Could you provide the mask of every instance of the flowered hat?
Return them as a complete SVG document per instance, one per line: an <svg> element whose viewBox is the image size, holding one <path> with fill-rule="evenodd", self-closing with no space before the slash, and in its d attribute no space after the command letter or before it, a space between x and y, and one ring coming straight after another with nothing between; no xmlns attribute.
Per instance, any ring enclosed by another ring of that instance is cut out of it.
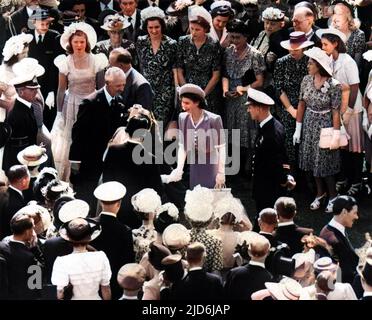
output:
<svg viewBox="0 0 372 320"><path fill-rule="evenodd" d="M156 212L161 205L161 199L157 192L153 189L149 188L145 188L136 194L132 196L131 201L132 204L134 208L137 212L146 213L156 213Z"/></svg>
<svg viewBox="0 0 372 320"><path fill-rule="evenodd" d="M61 37L60 42L62 48L66 50L68 45L69 45L69 41L70 37L78 31L78 30L83 32L86 34L91 48L94 48L97 42L97 35L93 27L90 25L84 22L75 22L77 23L72 23L67 27L65 27L64 32Z"/></svg>
<svg viewBox="0 0 372 320"><path fill-rule="evenodd" d="M184 211L187 218L194 222L206 222L213 218L213 203L214 197L213 192L209 189L198 185L192 190L187 190L185 198L185 206Z"/></svg>
<svg viewBox="0 0 372 320"><path fill-rule="evenodd" d="M283 21L285 16L283 12L280 9L272 7L269 7L265 9L262 14L262 19L273 21Z"/></svg>
<svg viewBox="0 0 372 320"><path fill-rule="evenodd" d="M22 53L25 47L25 44L29 44L33 39L33 35L29 34L21 33L21 34L14 36L13 36L6 41L2 54L5 62L9 61L12 57L21 53Z"/></svg>
<svg viewBox="0 0 372 320"><path fill-rule="evenodd" d="M118 14L114 14L116 15L110 15L106 16L104 20L104 24L100 27L103 29L107 31L119 31L124 29L130 26L132 24L131 23L127 21L124 17Z"/></svg>
<svg viewBox="0 0 372 320"><path fill-rule="evenodd" d="M154 18L165 19L165 14L163 10L156 6L150 6L142 10L141 11L141 19L142 25L147 19L151 18Z"/></svg>

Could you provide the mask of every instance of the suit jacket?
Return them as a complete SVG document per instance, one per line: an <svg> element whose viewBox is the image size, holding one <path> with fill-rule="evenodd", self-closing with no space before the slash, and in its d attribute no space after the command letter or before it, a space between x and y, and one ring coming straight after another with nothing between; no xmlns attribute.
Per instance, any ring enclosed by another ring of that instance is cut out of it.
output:
<svg viewBox="0 0 372 320"><path fill-rule="evenodd" d="M272 207L280 194L282 189L280 185L286 182L287 178L288 170L282 166L287 163L287 158L285 146L285 133L283 125L279 121L272 117L262 128L259 126L258 134L255 142L254 155L252 167L253 173L253 197L256 201L264 198L268 203L268 207Z"/></svg>
<svg viewBox="0 0 372 320"><path fill-rule="evenodd" d="M308 234L313 230L311 229L305 231L300 228L295 224L290 224L292 225L284 226L279 226L275 232L275 236L277 240L288 245L292 256L296 253L299 253L303 251L303 244L301 240L304 235Z"/></svg>
<svg viewBox="0 0 372 320"><path fill-rule="evenodd" d="M354 279L356 272L356 268L359 261L359 257L356 253L352 245L348 239L338 230L330 225L326 225L322 230L320 234L320 237L327 241L328 244L332 246L334 255L334 257L339 263L342 273L342 282L352 283Z"/></svg>
<svg viewBox="0 0 372 320"><path fill-rule="evenodd" d="M87 16L88 16L94 19L98 19L98 18L102 11L101 9L100 2L99 0L93 0L89 1L89 5L87 8ZM117 0L113 0L113 10L120 12L121 10L119 3Z"/></svg>
<svg viewBox="0 0 372 320"><path fill-rule="evenodd" d="M38 128L33 109L25 105L17 99L16 100L13 108L8 114L6 120L12 129L12 134L10 139L7 143L4 148L3 165L3 170L6 172L12 165L19 164L17 157L18 152L19 152L28 146L36 144L37 138ZM15 144L15 140L23 137L23 142Z"/></svg>
<svg viewBox="0 0 372 320"><path fill-rule="evenodd" d="M178 282L173 285L170 291L169 296L169 300L194 300L198 301L207 300L213 301L218 300L222 300L224 292L222 283L221 278L214 274L206 272L205 270L195 270L193 271L189 271L185 278Z"/></svg>
<svg viewBox="0 0 372 320"><path fill-rule="evenodd" d="M27 203L23 197L16 191L9 187L6 191L2 192L1 197L1 201L0 199L1 204L0 208L2 209L0 212L0 240L7 236L11 235L12 233L10 226L10 221L14 214L20 209L24 207Z"/></svg>
<svg viewBox="0 0 372 320"><path fill-rule="evenodd" d="M168 8L172 1L168 0L160 0L158 1L159 5L159 9L160 7L164 12ZM141 10L146 8L149 7L149 1L147 0L138 0L138 4L137 8ZM208 7L207 9L209 10L210 8Z"/></svg>
<svg viewBox="0 0 372 320"><path fill-rule="evenodd" d="M51 277L54 263L57 257L64 256L69 254L73 252L73 245L69 242L58 236L46 240L42 247L41 247L43 254L45 262L45 269L43 278L45 283L51 284Z"/></svg>
<svg viewBox="0 0 372 320"><path fill-rule="evenodd" d="M80 106L76 121L72 129L72 143L70 149L69 160L81 161L80 172L82 176L98 176L102 173L103 155L109 141L118 127L124 125L124 112L118 105L110 106L109 105L102 87L93 98L83 100Z"/></svg>
<svg viewBox="0 0 372 320"><path fill-rule="evenodd" d="M128 263L133 263L135 258L133 246L133 236L130 228L118 221L116 217L110 216L102 213L97 219L101 223L102 231L98 238L90 243L94 248L100 251L104 251L107 256L110 263L112 273L111 282L111 287L113 300L119 299L123 291L117 282L117 273L122 266Z"/></svg>
<svg viewBox="0 0 372 320"><path fill-rule="evenodd" d="M232 300L251 300L251 295L258 290L265 289L265 282L272 281L273 277L265 268L258 266L248 264L233 269L228 272L224 288L225 290L225 298Z"/></svg>
<svg viewBox="0 0 372 320"><path fill-rule="evenodd" d="M320 29L315 24L312 28L314 32L312 36L307 40L314 42L314 46L321 48L322 47L321 43L321 39L317 36L315 32ZM293 27L288 29L288 40L289 38L289 34L292 32L294 32L294 28Z"/></svg>
<svg viewBox="0 0 372 320"><path fill-rule="evenodd" d="M143 76L143 75L133 68L126 80L126 84L122 96L126 108L130 108L135 104L139 104L148 110L152 109L153 96L153 92L151 87L149 83Z"/></svg>
<svg viewBox="0 0 372 320"><path fill-rule="evenodd" d="M10 241L6 243L1 241L0 245L0 253L6 260L8 279L8 293L7 297L12 300L33 300L38 298L40 294L40 290L33 290L28 287L28 281L31 275L28 272L29 267L37 264L37 260L31 250L21 243Z"/></svg>
<svg viewBox="0 0 372 320"><path fill-rule="evenodd" d="M133 31L129 30L132 28L126 28L124 31L124 38L125 38L132 41L132 42L136 42L137 38L141 35L141 10L137 9L136 10L136 19Z"/></svg>
<svg viewBox="0 0 372 320"><path fill-rule="evenodd" d="M0 300L4 300L8 298L8 280L7 263L3 255L0 254Z"/></svg>
<svg viewBox="0 0 372 320"><path fill-rule="evenodd" d="M42 43L36 43L37 39L33 39L29 46L29 57L37 59L41 65L45 68L46 72L40 77L38 79L44 98L46 98L46 96L50 91L57 92L58 84L58 70L54 63L54 59L59 55L63 53L59 41L59 33L53 30L49 30L44 36ZM35 32L31 31L30 33L35 37Z"/></svg>
<svg viewBox="0 0 372 320"><path fill-rule="evenodd" d="M10 16L11 20L9 23L16 33L17 34L24 32L26 33L31 30L28 27L28 23L29 15L28 15L26 6L23 6L23 7L16 11ZM13 34L9 33L9 37ZM11 32L10 29L9 32Z"/></svg>

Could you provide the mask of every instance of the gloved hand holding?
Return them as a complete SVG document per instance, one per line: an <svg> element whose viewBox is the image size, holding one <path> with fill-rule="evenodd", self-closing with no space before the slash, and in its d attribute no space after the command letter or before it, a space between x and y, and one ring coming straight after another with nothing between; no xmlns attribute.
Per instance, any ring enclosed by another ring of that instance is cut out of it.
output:
<svg viewBox="0 0 372 320"><path fill-rule="evenodd" d="M298 122L296 122L296 127L295 132L293 136L293 145L300 143L301 135L302 123Z"/></svg>
<svg viewBox="0 0 372 320"><path fill-rule="evenodd" d="M50 91L52 92L49 92L45 101L45 105L47 105L51 110L54 106L55 108L55 96L54 92Z"/></svg>
<svg viewBox="0 0 372 320"><path fill-rule="evenodd" d="M367 111L363 106L362 109L362 127L365 132L368 133L369 123Z"/></svg>
<svg viewBox="0 0 372 320"><path fill-rule="evenodd" d="M173 170L172 171L169 175L161 175L161 179L163 183L167 184L171 182L177 182L181 180L183 175L183 170L179 168L177 168Z"/></svg>
<svg viewBox="0 0 372 320"><path fill-rule="evenodd" d="M334 129L333 132L332 138L330 144L330 150L334 150L339 148L340 144L340 130L338 129Z"/></svg>

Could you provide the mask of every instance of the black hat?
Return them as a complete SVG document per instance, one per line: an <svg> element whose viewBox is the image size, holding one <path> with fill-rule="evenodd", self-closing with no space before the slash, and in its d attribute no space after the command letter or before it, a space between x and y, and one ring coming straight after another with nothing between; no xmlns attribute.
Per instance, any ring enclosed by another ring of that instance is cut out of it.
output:
<svg viewBox="0 0 372 320"><path fill-rule="evenodd" d="M244 36L248 36L250 32L249 29L248 25L246 25L242 20L236 19L234 19L228 23L226 27L228 32L234 33L238 33L244 35Z"/></svg>
<svg viewBox="0 0 372 320"><path fill-rule="evenodd" d="M100 26L104 25L105 21L105 18L110 15L114 15L118 12L117 11L110 9L106 9L102 11L99 15L97 19L99 23Z"/></svg>
<svg viewBox="0 0 372 320"><path fill-rule="evenodd" d="M96 221L92 219L86 218L77 218L63 224L59 231L60 236L64 239L70 242L75 243L86 243L92 241L99 236L101 232L101 228L100 224Z"/></svg>
<svg viewBox="0 0 372 320"><path fill-rule="evenodd" d="M161 262L162 266L163 265L166 277L169 281L174 282L181 280L184 274L184 270L182 262L182 256L179 254L173 254L164 258Z"/></svg>
<svg viewBox="0 0 372 320"><path fill-rule="evenodd" d="M60 221L59 216L59 212L63 205L68 202L74 200L74 198L70 196L62 196L55 201L53 209L54 223L57 229L58 228L64 223Z"/></svg>
<svg viewBox="0 0 372 320"><path fill-rule="evenodd" d="M159 271L164 269L164 267L161 263L162 260L169 255L171 255L171 251L168 248L161 244L154 242L152 242L149 247L148 257L150 262L156 270L160 270Z"/></svg>
<svg viewBox="0 0 372 320"><path fill-rule="evenodd" d="M334 6L338 4L342 4L347 7L350 11L351 14L354 19L355 17L355 11L354 13L355 8L352 4L347 1L343 0L334 0L336 1L332 1L331 5Z"/></svg>
<svg viewBox="0 0 372 320"><path fill-rule="evenodd" d="M12 133L12 129L10 125L8 123L4 122L0 122L0 148L4 146L8 141L10 138Z"/></svg>

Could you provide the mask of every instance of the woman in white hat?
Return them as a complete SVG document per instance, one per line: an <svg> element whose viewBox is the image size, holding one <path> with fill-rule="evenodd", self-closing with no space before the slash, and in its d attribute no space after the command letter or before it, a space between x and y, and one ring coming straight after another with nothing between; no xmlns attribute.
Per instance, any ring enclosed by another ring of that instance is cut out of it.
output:
<svg viewBox="0 0 372 320"><path fill-rule="evenodd" d="M140 69L145 78L149 81L154 92L154 98L152 108L156 119L163 122L164 129L170 120L175 109L175 89L178 85L178 81L176 64L177 52L177 42L166 35L165 34L165 13L158 7L154 7L150 6L145 9L141 10L141 16L142 28L146 35L138 37L136 45L137 53L139 57L139 61Z"/></svg>
<svg viewBox="0 0 372 320"><path fill-rule="evenodd" d="M297 163L296 154L292 138L295 130L296 108L297 108L301 82L308 73L307 70L307 64L309 59L304 53L305 49L315 44L307 39L304 32L297 31L299 32L291 32L289 40L283 41L280 44L283 48L289 51L289 54L277 60L274 68L273 79L274 87L281 102L282 106L277 109L279 118L285 129L286 135L285 145L290 166L294 169L298 167Z"/></svg>
<svg viewBox="0 0 372 320"><path fill-rule="evenodd" d="M304 52L309 57L308 68L309 75L305 76L301 84L301 86L296 118L296 128L293 138L293 143L300 143L299 150L299 168L309 173L315 178L316 186L316 196L314 200L310 205L310 210L316 210L320 208L322 202L327 196L328 191L329 202L325 211L329 213L333 211L333 202L336 198L337 194L335 183L335 175L339 173L341 162L339 149L340 137L340 124L341 84L336 80L332 78L331 60L324 51L316 47L314 47ZM321 128L333 127L333 134L329 149L321 149L319 145Z"/></svg>
<svg viewBox="0 0 372 320"><path fill-rule="evenodd" d="M228 36L228 32L226 28L227 23L234 17L234 13L231 2L223 0L219 0L213 2L210 8L210 12L212 17L212 24L210 32L210 36L214 39L220 42L220 45L224 48L228 47L230 43L229 37Z"/></svg>
<svg viewBox="0 0 372 320"><path fill-rule="evenodd" d="M190 35L180 37L178 41L177 59L178 81L181 86L187 83L192 83L201 87L205 93L208 104L206 110L219 114L223 110L220 110L221 100L218 84L220 79L221 59L222 50L218 41L212 39L209 35L212 19L209 13L203 7L193 6L189 11L189 23Z"/></svg>
<svg viewBox="0 0 372 320"><path fill-rule="evenodd" d="M336 186L339 191L348 186L347 194L351 196L357 195L362 190L362 176L364 153L364 134L362 125L363 111L365 112L362 103L362 96L359 87L360 80L358 67L354 59L346 53L345 41L346 37L342 32L336 29L331 28L329 29L321 29L316 32L322 43L322 49L332 58L333 72L333 77L343 85L349 88L342 97L341 115L346 129L350 137L349 143L347 148L341 151L342 161L341 171ZM366 131L369 124L365 123ZM367 116L364 121L368 121Z"/></svg>
<svg viewBox="0 0 372 320"><path fill-rule="evenodd" d="M72 127L76 120L79 106L83 99L94 92L104 84L96 82L97 73L103 70L108 64L108 60L104 54L93 55L90 50L95 47L97 40L97 36L95 30L89 25L83 22L73 23L67 27L61 37L60 41L62 48L66 50L67 55L60 55L53 61L59 70L59 82L57 94L57 116L51 132L52 136L52 149L56 167L62 180L68 181L70 174L70 165L68 157L71 141L71 135Z"/></svg>

